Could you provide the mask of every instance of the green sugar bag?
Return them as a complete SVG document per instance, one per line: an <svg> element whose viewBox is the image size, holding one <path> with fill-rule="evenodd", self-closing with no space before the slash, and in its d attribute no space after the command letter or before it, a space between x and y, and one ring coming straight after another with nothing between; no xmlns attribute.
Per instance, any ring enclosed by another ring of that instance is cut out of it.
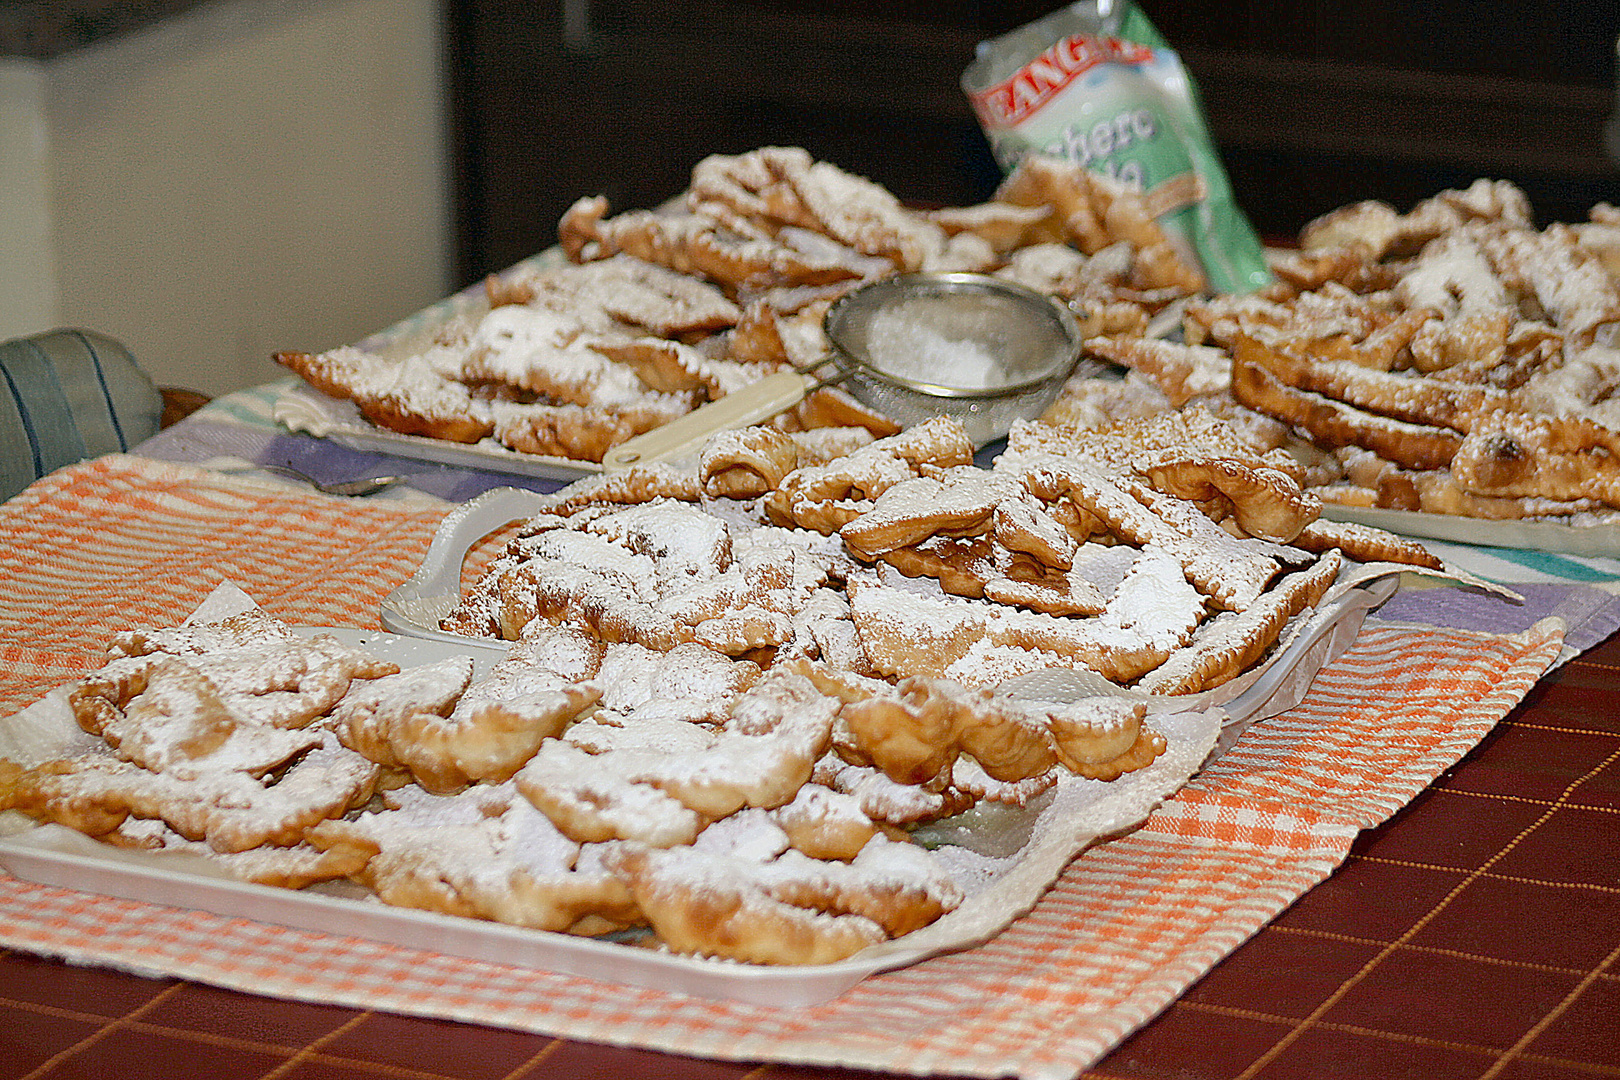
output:
<svg viewBox="0 0 1620 1080"><path fill-rule="evenodd" d="M1234 200L1225 171L1205 125L1195 85L1175 54L1135 5L1108 0L1082 0L981 45L960 80L1002 170L1009 171L1025 153L1036 151L1064 158L1159 197L1156 202L1170 207L1157 219L1165 232L1204 272L1212 291L1247 292L1271 280L1259 239Z"/></svg>

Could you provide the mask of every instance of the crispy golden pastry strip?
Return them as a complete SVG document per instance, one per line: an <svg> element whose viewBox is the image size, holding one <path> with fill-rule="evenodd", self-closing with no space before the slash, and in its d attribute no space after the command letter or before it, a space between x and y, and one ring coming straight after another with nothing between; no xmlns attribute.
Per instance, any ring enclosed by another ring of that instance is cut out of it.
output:
<svg viewBox="0 0 1620 1080"><path fill-rule="evenodd" d="M837 168L829 162L817 161L801 171L791 172L785 179L817 230L863 254L887 259L902 272L928 269L946 246L945 230L902 205L898 198L880 185Z"/></svg>
<svg viewBox="0 0 1620 1080"><path fill-rule="evenodd" d="M1287 575L1258 601L1241 612L1220 613L1203 626L1187 647L1173 654L1165 663L1143 678L1137 688L1159 694L1181 694L1192 693L1218 686L1245 670L1271 646L1291 618L1316 604L1336 579L1343 561L1337 551L1326 552L1311 568Z"/></svg>
<svg viewBox="0 0 1620 1080"><path fill-rule="evenodd" d="M1620 327L1620 294L1607 274L1600 259L1582 249L1560 233L1522 228L1495 228L1481 231L1481 244L1496 271L1511 290L1534 299L1534 303L1575 345L1584 346L1598 341L1615 345Z"/></svg>
<svg viewBox="0 0 1620 1080"><path fill-rule="evenodd" d="M661 850L635 845L619 845L606 858L607 864L626 878L636 902L665 944L675 952L773 964L822 964L844 959L863 948L928 924L961 902L961 892L920 846L877 836L850 862L814 860L793 849L765 862L745 854Z"/></svg>
<svg viewBox="0 0 1620 1080"><path fill-rule="evenodd" d="M1230 382L1230 361L1225 351L1217 347L1133 336L1097 336L1086 339L1083 347L1086 354L1105 359L1143 375L1163 390L1170 404L1178 409L1197 398L1227 392Z"/></svg>
<svg viewBox="0 0 1620 1080"><path fill-rule="evenodd" d="M631 505L663 500L697 503L702 495L701 480L692 467L660 462L634 465L619 471L579 479L548 498L535 513L565 516L590 506Z"/></svg>
<svg viewBox="0 0 1620 1080"><path fill-rule="evenodd" d="M780 525L795 525L831 534L858 515L863 501L874 500L894 484L923 474L923 469L942 470L971 463L974 448L958 422L936 417L887 438L880 439L842 459L815 466L802 467L787 475L764 502L769 519Z"/></svg>
<svg viewBox="0 0 1620 1080"><path fill-rule="evenodd" d="M834 754L828 754L818 761L812 778L814 782L855 798L864 812L875 821L891 826L906 826L940 819L964 812L978 802L978 797L967 790L953 785L936 790L921 786L898 784L876 767L851 763Z"/></svg>
<svg viewBox="0 0 1620 1080"><path fill-rule="evenodd" d="M624 254L585 263L528 271L520 270L501 279L507 291L506 301L567 312L599 310L621 325L662 338L674 339L723 330L735 324L741 313L739 306L714 285L660 265Z"/></svg>
<svg viewBox="0 0 1620 1080"><path fill-rule="evenodd" d="M1595 499L1612 507L1620 506L1620 466L1615 455L1620 446L1620 434L1574 418L1532 417L1504 414L1490 421L1483 421L1462 442L1451 464L1452 477L1463 490L1486 497L1531 497L1555 500Z"/></svg>
<svg viewBox="0 0 1620 1080"><path fill-rule="evenodd" d="M282 623L256 607L212 622L187 623L177 627L139 627L117 631L112 635L107 652L109 657L142 656L157 653L184 656L295 640L296 636ZM391 674L399 669L394 665L387 665L387 670L379 670L375 674ZM383 661L370 657L372 663L382 665Z"/></svg>
<svg viewBox="0 0 1620 1080"><path fill-rule="evenodd" d="M792 847L813 859L834 859L847 861L855 858L871 839L884 830L865 810L858 798L815 783L806 783L792 801L771 811L771 818L783 831Z"/></svg>
<svg viewBox="0 0 1620 1080"><path fill-rule="evenodd" d="M769 809L789 803L809 779L815 762L828 749L837 703L823 695L804 677L786 671L769 674L736 699L724 729L697 737L702 749L676 756L655 745L620 744L590 755L562 740L547 741L517 775L517 787L568 835L580 840L635 839L661 846L689 843L703 825L747 806Z"/></svg>
<svg viewBox="0 0 1620 1080"><path fill-rule="evenodd" d="M964 207L943 207L924 212L924 217L944 230L947 235L972 234L986 242L997 256L1004 258L1028 244L1030 238L1053 212L1052 207L1040 205L1025 206L999 200L991 200Z"/></svg>
<svg viewBox="0 0 1620 1080"><path fill-rule="evenodd" d="M891 694L877 694L845 704L839 714L850 736L852 750L898 783L927 785L949 775L959 753L968 753L997 781L1019 781L1047 772L1056 760L1046 729L1016 706L997 701L984 688L968 689L953 681L927 676L910 676L900 680Z"/></svg>
<svg viewBox="0 0 1620 1080"><path fill-rule="evenodd" d="M699 479L705 493L710 496L743 499L757 497L775 489L784 477L799 466L799 445L791 436L770 428L758 426L716 434L707 441L699 455Z"/></svg>
<svg viewBox="0 0 1620 1080"><path fill-rule="evenodd" d="M690 845L709 820L654 785L641 782L601 758L619 759L617 754L591 754L560 740L549 740L515 776L517 787L563 834L576 841L586 843L632 838L655 846Z"/></svg>
<svg viewBox="0 0 1620 1080"><path fill-rule="evenodd" d="M1477 416L1513 408L1512 396L1492 388L1372 370L1353 363L1331 359L1321 360L1268 344L1255 337L1240 335L1233 344L1234 394L1248 405L1237 385L1242 365L1259 367L1283 385L1407 425L1425 425L1466 432Z"/></svg>
<svg viewBox="0 0 1620 1080"><path fill-rule="evenodd" d="M311 830L310 841L331 853L344 853L360 858L362 867L350 875L389 904L552 931L568 931L583 927L598 932L636 922L637 913L626 886L614 875L582 855L580 845L559 833L548 819L507 785L474 787L454 797L434 796L411 790L394 792L392 807L347 820L327 821Z"/></svg>
<svg viewBox="0 0 1620 1080"><path fill-rule="evenodd" d="M1146 707L1144 703L1106 696L1084 698L1060 708L1049 708L1045 718L1059 762L1071 771L1089 779L1110 780L1148 766L1164 753L1168 745L1164 736L1146 725Z"/></svg>
<svg viewBox="0 0 1620 1080"><path fill-rule="evenodd" d="M1187 641L1203 615L1203 599L1185 579L1179 561L1155 549L1137 558L1101 617L1074 619L951 597L931 597L851 581L851 613L865 651L880 672L890 676L932 675L949 677L970 686L992 685L1011 676L1055 666L1085 666L1118 683L1130 683L1162 662L1172 650Z"/></svg>
<svg viewBox="0 0 1620 1080"><path fill-rule="evenodd" d="M945 231L923 215L907 209L891 192L867 179L853 175L796 147L768 147L740 155L711 155L694 166L687 206L717 216L711 208L717 203L728 211L723 220L737 231L779 238L796 230L811 230L862 254L883 259L894 269L917 270L929 265L946 246Z"/></svg>
<svg viewBox="0 0 1620 1080"><path fill-rule="evenodd" d="M1444 562L1417 542L1385 531L1351 522L1342 522L1321 518L1304 528L1292 543L1305 550L1321 553L1336 550L1346 557L1362 563L1393 562L1439 570L1444 569Z"/></svg>
<svg viewBox="0 0 1620 1080"><path fill-rule="evenodd" d="M812 392L786 414L800 428L808 431L822 428L845 427L862 427L878 439L899 435L902 426L885 414L862 404L839 386L827 386Z"/></svg>
<svg viewBox="0 0 1620 1080"><path fill-rule="evenodd" d="M681 273L697 275L732 292L744 288L757 290L779 285L817 285L858 279L873 271L871 263L849 249L837 250L833 244L816 245L814 250L801 250L772 238L745 237L717 228L712 218L692 213L659 213L633 209L608 217L608 201L600 197L580 199L564 215L558 230L562 246L573 261L584 262L624 252Z"/></svg>
<svg viewBox="0 0 1620 1080"><path fill-rule="evenodd" d="M423 357L411 357L397 363L346 346L321 354L287 351L275 353L274 359L327 395L353 401L359 412L374 424L393 431L463 443L477 442L491 433L494 424L487 402L475 396L467 386L445 376Z"/></svg>
<svg viewBox="0 0 1620 1080"><path fill-rule="evenodd" d="M473 680L472 660L457 656L376 680L349 694L332 714L343 744L385 767L405 769L423 789L436 794L450 794L475 781L498 783L510 778L537 750L544 739L555 736L600 696L596 687L566 683L549 690L505 697L486 695L467 700L466 693Z"/></svg>
<svg viewBox="0 0 1620 1080"><path fill-rule="evenodd" d="M1305 432L1317 445L1329 448L1363 446L1381 457L1409 469L1422 470L1448 467L1463 439L1447 428L1401 421L1350 406L1329 397L1287 385L1261 365L1241 356L1234 357L1232 390L1235 398L1242 404L1282 420Z"/></svg>
<svg viewBox="0 0 1620 1080"><path fill-rule="evenodd" d="M1159 457L1143 468L1144 475L1156 490L1201 504L1216 503L1223 512L1210 515L1218 519L1229 513L1246 534L1287 544L1320 515L1320 499L1302 490L1293 479L1276 470L1253 467L1244 461L1227 458L1179 458Z"/></svg>
<svg viewBox="0 0 1620 1080"><path fill-rule="evenodd" d="M689 412L691 401L676 395L653 395L622 405L593 405L492 402L489 434L505 447L525 453L599 462L610 448Z"/></svg>
<svg viewBox="0 0 1620 1080"><path fill-rule="evenodd" d="M1024 480L1032 494L1048 503L1070 498L1081 510L1104 523L1111 534L1138 546L1153 546L1180 561L1188 580L1227 608L1241 609L1261 593L1278 569L1275 550L1261 546L1247 545L1225 533L1191 503L1156 492L1126 478L1116 478L1079 459L1048 458L1030 466Z"/></svg>
<svg viewBox="0 0 1620 1080"><path fill-rule="evenodd" d="M265 844L288 846L298 843L312 824L340 815L371 797L380 768L340 745L329 734L324 745L299 757L288 767L260 780L240 771L222 770L185 778L147 770L105 754L91 754L49 762L0 778L0 808L17 809L37 819L58 822L96 837L114 830L128 817L161 819L188 840L204 841L220 852L244 851Z"/></svg>
<svg viewBox="0 0 1620 1080"><path fill-rule="evenodd" d="M238 880L282 888L301 889L316 883L342 879L364 868L366 857L355 851L324 851L306 842L288 846L261 846L238 852L218 852L204 843L185 839L158 819L141 819L130 817L113 831L99 835L96 839L111 846L150 852L162 852L165 857L178 854L203 861Z"/></svg>
<svg viewBox="0 0 1620 1080"><path fill-rule="evenodd" d="M101 736L120 758L155 772L168 772L184 780L224 768L258 778L322 743L322 731L308 727L308 718L296 726L259 722L229 701L226 694L198 667L198 657L148 656L116 659L72 685L67 700L80 725L86 732ZM325 702L328 709L342 693L342 689Z"/></svg>
<svg viewBox="0 0 1620 1080"><path fill-rule="evenodd" d="M1020 491L1017 479L971 466L957 466L942 471L938 476L919 476L902 480L879 493L870 507L839 529L839 536L858 557L870 559L934 536L958 537L979 535L990 531L994 512L1002 501L1013 498Z"/></svg>
<svg viewBox="0 0 1620 1080"><path fill-rule="evenodd" d="M665 653L628 643L607 645L592 679L601 692L601 720L635 729L663 720L715 727L724 721L735 698L757 682L762 672L755 662L737 658L696 642L678 644ZM568 741L579 742L571 733Z"/></svg>

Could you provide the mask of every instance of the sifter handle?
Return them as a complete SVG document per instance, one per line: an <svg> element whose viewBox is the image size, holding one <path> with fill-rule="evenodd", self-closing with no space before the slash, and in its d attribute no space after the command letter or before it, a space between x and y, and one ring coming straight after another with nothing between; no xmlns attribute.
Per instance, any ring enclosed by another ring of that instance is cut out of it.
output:
<svg viewBox="0 0 1620 1080"><path fill-rule="evenodd" d="M821 380L797 371L783 371L768 376L689 413L611 448L602 459L603 470L610 473L641 464L649 464L683 456L696 449L712 435L720 431L749 426L771 417L799 403Z"/></svg>

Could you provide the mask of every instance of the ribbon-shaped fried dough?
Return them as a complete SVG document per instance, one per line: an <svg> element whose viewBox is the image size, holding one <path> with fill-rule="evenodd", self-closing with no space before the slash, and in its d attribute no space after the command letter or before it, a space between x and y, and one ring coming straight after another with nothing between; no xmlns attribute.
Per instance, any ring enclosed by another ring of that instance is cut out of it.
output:
<svg viewBox="0 0 1620 1080"><path fill-rule="evenodd" d="M472 681L473 665L469 657L455 657L379 679L350 694L332 714L344 744L386 767L405 769L422 788L436 794L449 794L475 781L502 782L532 757L544 739L555 736L600 696L596 687L574 683L506 698L467 699L466 692Z"/></svg>
<svg viewBox="0 0 1620 1080"><path fill-rule="evenodd" d="M628 844L615 847L605 861L626 878L636 902L666 944L675 952L773 964L819 964L835 962L865 948L929 923L961 902L961 890L913 845L876 836L849 862L816 860L790 849L768 860L724 851L681 852Z"/></svg>
<svg viewBox="0 0 1620 1080"><path fill-rule="evenodd" d="M580 840L633 839L662 846L690 843L704 824L748 806L769 809L789 803L809 779L816 759L828 748L837 702L823 696L805 678L785 670L767 675L734 701L728 722L720 731L694 735L699 747L674 756L658 746L621 743L590 755L562 740L547 741L516 776L519 789L551 818L564 833Z"/></svg>
<svg viewBox="0 0 1620 1080"><path fill-rule="evenodd" d="M1447 467L1461 444L1461 437L1449 429L1406 422L1356 408L1329 397L1288 386L1260 364L1240 355L1234 357L1232 390L1237 402L1282 420L1307 433L1316 444L1329 448L1362 446L1395 463L1411 469L1421 470Z"/></svg>
<svg viewBox="0 0 1620 1080"><path fill-rule="evenodd" d="M1302 491L1291 478L1273 469L1255 469L1243 461L1221 458L1161 458L1144 467L1144 474L1156 490L1200 503L1218 502L1248 535L1288 543L1320 515L1321 503L1317 497ZM1211 514L1218 519L1226 514Z"/></svg>
<svg viewBox="0 0 1620 1080"><path fill-rule="evenodd" d="M960 466L944 471L939 477L921 476L900 481L881 492L870 507L838 531L847 546L860 557L872 558L934 536L960 537L977 535L990 530L992 515L1001 501L1016 494L1016 480L969 466Z"/></svg>
<svg viewBox="0 0 1620 1080"><path fill-rule="evenodd" d="M311 830L310 841L328 852L358 854L362 866L351 875L390 904L552 931L569 931L583 925L594 932L634 923L638 916L627 886L610 872L583 859L580 845L560 834L544 815L507 785L475 787L451 798L404 791L392 795L389 809L364 813L354 820L326 821Z"/></svg>
<svg viewBox="0 0 1620 1080"><path fill-rule="evenodd" d="M1195 692L1222 684L1244 669L1270 647L1293 616L1315 605L1336 579L1343 561L1337 551L1326 552L1313 567L1285 576L1279 584L1242 612L1222 612L1202 627L1187 647L1171 655L1164 664L1143 678L1138 688L1157 694L1179 694Z"/></svg>
<svg viewBox="0 0 1620 1080"><path fill-rule="evenodd" d="M705 493L711 496L743 499L757 497L775 489L799 464L799 447L790 435L765 427L752 427L716 434L704 445L699 458L699 478Z"/></svg>
<svg viewBox="0 0 1620 1080"><path fill-rule="evenodd" d="M1015 706L996 701L987 690L968 690L953 681L914 675L897 682L893 695L876 695L844 705L840 713L859 752L896 782L926 785L951 769L959 753L969 753L993 778L1004 781L1027 779L1045 772L1057 761L1045 731Z"/></svg>

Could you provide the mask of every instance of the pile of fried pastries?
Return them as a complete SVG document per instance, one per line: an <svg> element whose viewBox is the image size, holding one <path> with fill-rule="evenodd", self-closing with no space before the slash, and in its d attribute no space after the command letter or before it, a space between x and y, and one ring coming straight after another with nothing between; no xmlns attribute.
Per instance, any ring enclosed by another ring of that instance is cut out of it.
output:
<svg viewBox="0 0 1620 1080"><path fill-rule="evenodd" d="M104 664L62 690L84 740L51 761L0 762L0 808L71 827L112 845L199 853L243 879L293 888L340 880L386 903L759 964L827 963L929 924L961 904L966 886L916 830L987 805L1029 808L1061 783L1111 782L1153 763L1168 747L1143 696L1110 692L1016 696L1004 684L1053 669L1087 669L1113 687L1150 691L1167 713L1208 707L1178 697L1218 686L1265 658L1294 617L1310 613L1351 560L1437 568L1422 546L1369 528L1320 520L1320 505L1269 458L1249 454L1225 422L1197 409L1082 437L1026 438L984 469L956 420L933 419L828 463L801 461L798 441L769 426L715 435L696 463L651 465L576 481L500 537L443 628L505 643L503 657L483 670L464 655L405 669L325 634L298 635L256 608L214 621L116 633Z"/></svg>
<svg viewBox="0 0 1620 1080"><path fill-rule="evenodd" d="M1071 382L1044 420L1071 430L1198 403L1228 418L1256 450L1285 449L1296 458L1304 486L1326 502L1490 519L1534 519L1580 523L1613 518L1620 496L1620 211L1601 203L1586 222L1537 227L1525 194L1507 182L1480 180L1465 189L1444 191L1403 213L1377 200L1345 206L1306 225L1298 247L1273 258L1274 283L1253 295L1198 297L1185 304L1178 341L1110 333L1089 340L1087 350L1128 370L1122 381Z"/></svg>
<svg viewBox="0 0 1620 1080"><path fill-rule="evenodd" d="M487 306L450 321L419 352L389 357L346 346L322 353L283 351L275 358L318 390L353 403L369 422L391 431L464 443L486 441L519 452L598 463L611 447L773 373L823 360L829 351L821 321L831 302L862 283L910 271L971 271L1000 274L1050 292L1056 287L1084 301L1082 322L1089 332L1137 332L1163 307L1204 287L1203 274L1171 244L1154 218L1173 208L1060 159L1032 156L1010 174L989 202L922 212L908 208L886 189L793 147L769 147L738 155L712 155L694 166L688 191L670 208L612 213L603 197L581 198L560 220L562 265L518 268L485 282ZM771 422L830 456L898 430L894 421L830 385Z"/></svg>

